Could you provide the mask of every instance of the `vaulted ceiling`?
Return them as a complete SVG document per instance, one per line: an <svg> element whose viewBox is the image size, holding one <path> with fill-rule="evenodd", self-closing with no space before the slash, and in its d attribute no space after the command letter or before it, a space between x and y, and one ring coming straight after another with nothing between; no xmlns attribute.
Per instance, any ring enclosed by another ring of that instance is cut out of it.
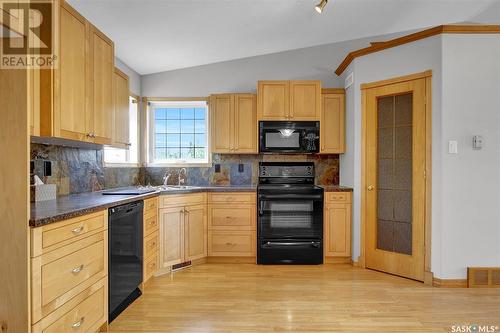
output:
<svg viewBox="0 0 500 333"><path fill-rule="evenodd" d="M315 12L314 7L319 0L68 0L73 6L115 41L116 56L140 74L159 72L260 55L342 41L460 22L500 23L500 0L330 0L322 15Z"/></svg>

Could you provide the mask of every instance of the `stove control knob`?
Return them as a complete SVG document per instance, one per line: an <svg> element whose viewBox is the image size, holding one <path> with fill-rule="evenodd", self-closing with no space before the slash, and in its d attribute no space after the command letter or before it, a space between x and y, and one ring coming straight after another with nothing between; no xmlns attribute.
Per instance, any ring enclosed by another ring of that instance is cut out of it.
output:
<svg viewBox="0 0 500 333"><path fill-rule="evenodd" d="M307 175L312 175L312 172L309 171L308 173L307 171Z"/></svg>

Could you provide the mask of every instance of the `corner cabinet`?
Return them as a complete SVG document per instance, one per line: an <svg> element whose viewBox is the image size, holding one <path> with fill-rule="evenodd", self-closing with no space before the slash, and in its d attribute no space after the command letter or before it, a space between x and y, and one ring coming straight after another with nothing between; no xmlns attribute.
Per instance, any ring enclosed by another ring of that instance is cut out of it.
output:
<svg viewBox="0 0 500 333"><path fill-rule="evenodd" d="M127 75L115 67L114 72L114 83L113 87L114 103L114 117L113 146L120 148L129 148L130 144L130 140L129 106L129 100L130 96L129 87L129 79Z"/></svg>
<svg viewBox="0 0 500 333"><path fill-rule="evenodd" d="M345 93L344 89L324 89L322 96L322 103L320 123L320 154L337 154L345 152Z"/></svg>
<svg viewBox="0 0 500 333"><path fill-rule="evenodd" d="M97 29L90 24L85 18L64 1L60 1L59 31L60 39L58 45L54 46L59 60L56 68L40 70L40 135L109 145L112 141L113 101L114 43Z"/></svg>
<svg viewBox="0 0 500 333"><path fill-rule="evenodd" d="M352 209L351 192L327 192L325 195L324 218L324 249L325 263L351 263L351 221Z"/></svg>
<svg viewBox="0 0 500 333"><path fill-rule="evenodd" d="M320 119L321 105L321 81L305 80L303 81L258 81L258 120L272 120L281 121L285 120L306 121L316 121Z"/></svg>
<svg viewBox="0 0 500 333"><path fill-rule="evenodd" d="M217 153L250 154L254 154L258 153L257 138L256 99L256 94L219 94L217 95L212 95L210 100L212 152Z"/></svg>
<svg viewBox="0 0 500 333"><path fill-rule="evenodd" d="M160 273L170 271L172 265L180 264L186 262L205 258L207 255L207 218L206 193L193 193L195 194L177 195L167 195L160 197L160 268Z"/></svg>

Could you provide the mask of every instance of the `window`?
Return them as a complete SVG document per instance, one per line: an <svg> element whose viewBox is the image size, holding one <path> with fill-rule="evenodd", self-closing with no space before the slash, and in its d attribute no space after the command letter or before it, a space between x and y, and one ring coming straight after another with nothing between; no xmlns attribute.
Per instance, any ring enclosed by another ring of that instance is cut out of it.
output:
<svg viewBox="0 0 500 333"><path fill-rule="evenodd" d="M197 164L209 162L208 146L208 126L207 105L206 101L195 101L191 102L177 101L170 102L150 102L149 107L150 145L149 162L155 164L188 164L193 163Z"/></svg>
<svg viewBox="0 0 500 333"><path fill-rule="evenodd" d="M139 164L139 130L138 105L137 101L134 97L130 97L129 110L129 125L130 123L129 132L129 138L131 145L129 149L125 149L110 147L104 147L104 162L107 164Z"/></svg>

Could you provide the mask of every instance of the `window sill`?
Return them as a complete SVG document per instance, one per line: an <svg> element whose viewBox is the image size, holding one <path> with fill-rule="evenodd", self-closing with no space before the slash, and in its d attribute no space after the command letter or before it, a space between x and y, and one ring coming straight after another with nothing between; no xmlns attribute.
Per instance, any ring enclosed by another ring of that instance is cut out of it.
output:
<svg viewBox="0 0 500 333"><path fill-rule="evenodd" d="M212 163L211 162L208 162L204 163L147 163L146 166L149 167L181 167L179 168L186 167L212 167Z"/></svg>
<svg viewBox="0 0 500 333"><path fill-rule="evenodd" d="M139 163L104 163L104 167L109 168L137 168L141 166Z"/></svg>

